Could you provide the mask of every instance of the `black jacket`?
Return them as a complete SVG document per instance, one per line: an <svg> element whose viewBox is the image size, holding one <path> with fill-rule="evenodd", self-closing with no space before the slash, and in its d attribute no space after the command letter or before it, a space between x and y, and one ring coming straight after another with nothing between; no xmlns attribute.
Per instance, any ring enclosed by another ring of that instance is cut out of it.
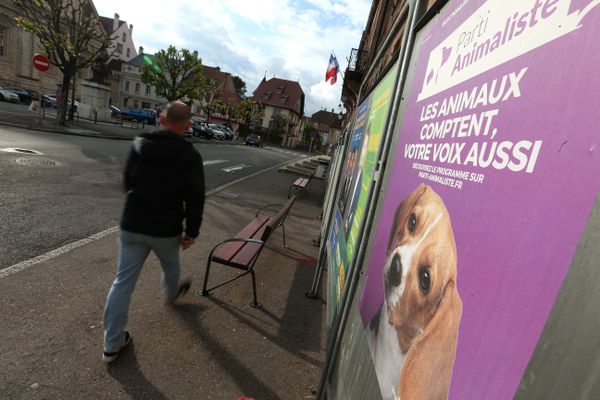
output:
<svg viewBox="0 0 600 400"><path fill-rule="evenodd" d="M160 237L171 237L183 233L183 223L185 219L185 233L191 237L197 237L201 223L204 204L205 188L202 158L192 144L177 134L164 130L151 133L143 133L136 137L129 154L124 175L124 181L127 197L121 223L122 230Z"/></svg>

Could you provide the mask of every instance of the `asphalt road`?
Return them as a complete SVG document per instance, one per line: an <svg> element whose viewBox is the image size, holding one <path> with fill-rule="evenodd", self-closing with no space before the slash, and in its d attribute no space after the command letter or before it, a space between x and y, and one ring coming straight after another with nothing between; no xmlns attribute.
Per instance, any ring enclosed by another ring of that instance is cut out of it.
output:
<svg viewBox="0 0 600 400"><path fill-rule="evenodd" d="M110 140L31 131L0 125L0 149L18 148L35 151L41 154L18 153L0 150L0 269L16 264L109 228L118 224L124 198L121 181L124 164L130 145L129 141ZM253 148L216 142L194 144L204 158L207 191L301 156L300 153L273 148Z"/></svg>

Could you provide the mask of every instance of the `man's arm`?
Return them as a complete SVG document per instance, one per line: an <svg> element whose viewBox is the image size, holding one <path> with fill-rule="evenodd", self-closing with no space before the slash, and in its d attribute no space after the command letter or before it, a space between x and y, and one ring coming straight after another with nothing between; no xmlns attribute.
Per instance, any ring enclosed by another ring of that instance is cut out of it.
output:
<svg viewBox="0 0 600 400"><path fill-rule="evenodd" d="M133 166L134 162L137 157L137 152L135 152L134 148L135 147L131 146L127 160L125 169L124 174L124 189L126 193L132 188L133 184Z"/></svg>
<svg viewBox="0 0 600 400"><path fill-rule="evenodd" d="M194 158L191 167L185 198L185 236L192 239L198 236L200 227L202 222L202 217L205 199L205 184L202 157L201 159L200 153L194 152Z"/></svg>

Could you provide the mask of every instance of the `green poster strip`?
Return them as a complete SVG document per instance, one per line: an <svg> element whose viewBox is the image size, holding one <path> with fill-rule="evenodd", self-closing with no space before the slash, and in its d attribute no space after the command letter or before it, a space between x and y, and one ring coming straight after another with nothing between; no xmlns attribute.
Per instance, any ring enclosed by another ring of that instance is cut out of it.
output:
<svg viewBox="0 0 600 400"><path fill-rule="evenodd" d="M349 265L352 263L358 244L359 234L368 206L367 202L373 181L374 174L384 133L385 125L389 112L397 75L397 68L395 65L373 91L367 124L363 138L359 168L362 164L362 171L359 170L359 174L355 191L351 205L348 209L345 220L348 233L346 253ZM351 225L347 223L351 221Z"/></svg>

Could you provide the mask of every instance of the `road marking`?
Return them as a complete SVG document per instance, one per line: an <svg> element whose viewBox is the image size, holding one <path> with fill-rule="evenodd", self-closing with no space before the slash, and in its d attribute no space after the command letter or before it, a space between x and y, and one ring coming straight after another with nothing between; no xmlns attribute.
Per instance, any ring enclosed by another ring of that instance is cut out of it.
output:
<svg viewBox="0 0 600 400"><path fill-rule="evenodd" d="M119 231L119 226L116 226L95 234L91 236L66 245L31 259L0 270L0 279L10 276L26 269L59 256L84 245L103 238ZM211 196L229 187L246 180L293 162L298 160L289 160L230 182L206 192L206 197Z"/></svg>
<svg viewBox="0 0 600 400"><path fill-rule="evenodd" d="M250 165L246 164L238 164L230 167L224 168L223 167L222 171L229 173L240 170L244 168L252 167Z"/></svg>
<svg viewBox="0 0 600 400"><path fill-rule="evenodd" d="M17 148L2 148L0 151L12 153L27 154L37 155L41 155L44 153L39 152L39 151L27 149Z"/></svg>
<svg viewBox="0 0 600 400"><path fill-rule="evenodd" d="M94 241L105 237L118 231L119 227L116 226L95 234L91 236L66 245L26 261L14 265L4 269L0 270L0 279L4 278L26 269L40 263L47 261L84 245Z"/></svg>
<svg viewBox="0 0 600 400"><path fill-rule="evenodd" d="M224 163L229 161L227 160L209 160L207 161L203 161L203 164L204 166L218 164Z"/></svg>

